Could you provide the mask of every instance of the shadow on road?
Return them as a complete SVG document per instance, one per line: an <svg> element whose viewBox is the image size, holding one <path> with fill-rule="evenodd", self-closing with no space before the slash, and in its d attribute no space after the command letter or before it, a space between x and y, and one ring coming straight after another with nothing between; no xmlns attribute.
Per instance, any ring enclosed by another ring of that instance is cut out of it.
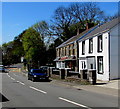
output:
<svg viewBox="0 0 120 109"><path fill-rule="evenodd" d="M51 82L53 80L49 79L45 80L46 79L41 79L39 80L35 80L35 82Z"/></svg>
<svg viewBox="0 0 120 109"><path fill-rule="evenodd" d="M97 83L94 85L103 85L108 83Z"/></svg>
<svg viewBox="0 0 120 109"><path fill-rule="evenodd" d="M0 93L0 102L5 102L9 101L5 96Z"/></svg>

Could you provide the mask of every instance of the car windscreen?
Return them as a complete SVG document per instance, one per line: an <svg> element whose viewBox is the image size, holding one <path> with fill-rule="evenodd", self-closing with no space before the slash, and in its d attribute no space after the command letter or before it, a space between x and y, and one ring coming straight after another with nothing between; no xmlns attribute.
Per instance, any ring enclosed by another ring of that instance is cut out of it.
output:
<svg viewBox="0 0 120 109"><path fill-rule="evenodd" d="M33 73L46 73L42 70L33 70Z"/></svg>

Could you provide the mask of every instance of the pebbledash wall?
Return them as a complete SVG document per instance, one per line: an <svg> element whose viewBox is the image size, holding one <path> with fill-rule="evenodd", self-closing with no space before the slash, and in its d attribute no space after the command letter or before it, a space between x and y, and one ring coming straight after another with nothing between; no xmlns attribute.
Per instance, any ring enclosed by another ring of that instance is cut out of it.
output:
<svg viewBox="0 0 120 109"><path fill-rule="evenodd" d="M118 67L120 67L118 64L118 36L119 38L118 31L118 25L119 25L120 28L120 24L118 24L117 25L111 29L107 30L109 31L102 32L102 34L96 35L95 35L92 37L93 41L93 52L91 53L89 53L89 40L91 37L86 39L79 42L79 73L83 68L82 62L85 62L85 66L84 69L90 69L88 65L92 63L88 63L88 58L93 57L94 59L90 62L94 63L93 68L94 69L96 70L97 80L108 81L111 79L114 79L119 78L118 75ZM99 74L98 71L98 57L99 57L102 56L103 58L103 73ZM98 52L98 37L101 35L102 35L102 48L103 46L102 52ZM82 42L85 41L85 53L86 54L82 55Z"/></svg>

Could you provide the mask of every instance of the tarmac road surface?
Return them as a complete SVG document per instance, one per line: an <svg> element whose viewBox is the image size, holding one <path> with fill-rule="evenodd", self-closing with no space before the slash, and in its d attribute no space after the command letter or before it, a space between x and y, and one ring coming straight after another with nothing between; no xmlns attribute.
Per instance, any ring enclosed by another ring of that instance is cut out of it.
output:
<svg viewBox="0 0 120 109"><path fill-rule="evenodd" d="M17 109L17 107L40 107L71 107L71 108L75 107L79 107L79 109L91 109L101 107L110 107L113 109L113 107L118 107L118 98L119 97L110 95L99 93L91 92L86 90L80 89L78 90L72 87L67 87L59 84L55 84L54 80L50 81L45 81L33 82L29 80L28 80L26 76L22 75L22 73L15 72L11 72L9 73L0 73L1 76L2 74L2 90L1 94L7 99L6 101L2 101L2 107L6 107L8 109L12 108Z"/></svg>

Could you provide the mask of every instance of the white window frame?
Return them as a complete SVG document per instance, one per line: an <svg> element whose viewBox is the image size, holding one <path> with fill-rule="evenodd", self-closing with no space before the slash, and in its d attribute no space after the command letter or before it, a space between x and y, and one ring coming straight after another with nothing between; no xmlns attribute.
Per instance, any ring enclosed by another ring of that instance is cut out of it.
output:
<svg viewBox="0 0 120 109"><path fill-rule="evenodd" d="M98 67L98 74L103 74L104 73L103 62L103 56L98 56L98 60L97 58L98 63L97 61Z"/></svg>
<svg viewBox="0 0 120 109"><path fill-rule="evenodd" d="M102 52L103 50L103 39L101 34L99 37L98 35L98 45L97 43L98 47L98 52Z"/></svg>
<svg viewBox="0 0 120 109"><path fill-rule="evenodd" d="M93 53L93 38L90 38L89 41L89 53Z"/></svg>

